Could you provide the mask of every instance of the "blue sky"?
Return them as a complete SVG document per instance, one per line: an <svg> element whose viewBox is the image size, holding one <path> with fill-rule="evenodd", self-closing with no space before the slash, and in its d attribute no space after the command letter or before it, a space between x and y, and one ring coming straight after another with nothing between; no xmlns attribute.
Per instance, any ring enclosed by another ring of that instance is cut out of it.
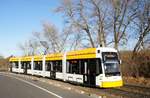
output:
<svg viewBox="0 0 150 98"><path fill-rule="evenodd" d="M18 44L21 43L25 42L27 39L31 37L33 31L41 31L42 29L42 24L44 21L48 21L53 23L58 27L61 29L63 23L61 15L58 14L53 12L53 9L57 7L59 4L61 0L0 0L0 55L2 55L6 57L12 55L20 55L20 49L18 48Z"/></svg>
<svg viewBox="0 0 150 98"><path fill-rule="evenodd" d="M43 22L47 21L53 23L61 30L62 30L64 23L62 15L54 12L54 9L59 6L59 5L61 2L61 0L0 0L0 55L2 55L5 57L7 57L11 55L16 55L14 56L22 55L22 53L18 45L25 42L26 41L32 36L32 32L38 32L42 31L42 26ZM130 39L129 44L128 42L128 47L123 47L123 49L129 49L133 48L133 43L135 43L134 39Z"/></svg>

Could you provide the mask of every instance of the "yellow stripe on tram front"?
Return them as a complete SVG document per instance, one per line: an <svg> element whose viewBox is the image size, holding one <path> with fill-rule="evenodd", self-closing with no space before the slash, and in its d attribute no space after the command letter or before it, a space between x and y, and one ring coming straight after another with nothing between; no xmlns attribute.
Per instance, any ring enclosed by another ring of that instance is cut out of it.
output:
<svg viewBox="0 0 150 98"><path fill-rule="evenodd" d="M117 81L106 81L102 82L102 87L105 88L115 87L119 87L123 86L123 81L121 80Z"/></svg>

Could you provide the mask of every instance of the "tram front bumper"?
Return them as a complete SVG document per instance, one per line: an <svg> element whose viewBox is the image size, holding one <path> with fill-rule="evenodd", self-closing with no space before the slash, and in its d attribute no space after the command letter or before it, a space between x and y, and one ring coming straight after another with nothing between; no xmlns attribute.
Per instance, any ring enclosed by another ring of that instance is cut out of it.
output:
<svg viewBox="0 0 150 98"><path fill-rule="evenodd" d="M105 88L118 87L124 86L123 85L123 81L121 80L118 81L106 81L102 82L102 86L100 87Z"/></svg>

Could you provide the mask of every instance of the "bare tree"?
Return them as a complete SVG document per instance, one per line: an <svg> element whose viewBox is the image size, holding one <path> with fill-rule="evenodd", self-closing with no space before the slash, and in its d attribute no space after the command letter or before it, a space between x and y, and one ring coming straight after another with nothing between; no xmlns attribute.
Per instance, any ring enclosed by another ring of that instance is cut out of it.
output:
<svg viewBox="0 0 150 98"><path fill-rule="evenodd" d="M53 50L53 52L61 52L62 51L64 47L63 46L64 44L64 40L62 39L63 37L63 35L58 35L60 34L58 30L55 26L55 25L48 23L44 23L43 26L44 31L43 32L44 36L48 41L48 42Z"/></svg>
<svg viewBox="0 0 150 98"><path fill-rule="evenodd" d="M28 55L34 55L38 54L38 50L39 44L38 42L32 39L31 38L28 42L29 50L30 50L29 52L30 54Z"/></svg>
<svg viewBox="0 0 150 98"><path fill-rule="evenodd" d="M22 44L19 44L18 46L23 53L24 56L34 55L38 54L38 50L37 49L39 46L37 42L32 39L29 40Z"/></svg>
<svg viewBox="0 0 150 98"><path fill-rule="evenodd" d="M137 29L136 28L136 33L138 38L134 48L133 50L133 54L134 54L140 50L141 49L142 49L147 46L148 48L150 45L150 1L148 0L143 0L139 2L141 6L139 6L139 9L138 16L134 22L135 25Z"/></svg>
<svg viewBox="0 0 150 98"><path fill-rule="evenodd" d="M100 45L104 47L108 45L108 44L113 45L117 49L118 49L120 45L127 43L127 41L129 37L129 35L135 36L135 28L138 29L137 35L138 39L138 40L134 48L134 51L138 51L141 47L150 47L148 44L150 43L149 24L150 19L149 18L149 0L63 0L60 6L56 8L55 12L59 12L63 14L64 16L65 23L64 30L60 32L56 26L54 24L50 23L44 23L43 26L43 31L41 32L35 32L33 33L33 37L31 41L27 42L27 45L22 45L27 47L21 47L21 49L25 51L30 50L30 54L34 54L39 50L38 47L42 47L43 50L51 52L60 52L65 50L64 47L66 47L72 49L77 49L85 47L95 47L98 45ZM47 43L47 45L40 44L41 40ZM144 6L142 2L146 2ZM131 31L128 29L132 29Z"/></svg>
<svg viewBox="0 0 150 98"><path fill-rule="evenodd" d="M33 32L32 34L32 38L36 44L37 43L38 43L38 47L41 48L37 50L40 50L38 52L42 53L40 54L44 54L48 53L49 45L45 38L43 34L43 32ZM40 52L41 50L42 52L43 53Z"/></svg>
<svg viewBox="0 0 150 98"><path fill-rule="evenodd" d="M78 33L86 33L87 38L88 37L91 47L95 47L98 44L104 46L105 46L110 43L114 43L114 46L117 50L118 48L118 47L122 41L126 41L128 33L126 32L131 23L137 16L137 7L136 0L75 0L77 1L69 0L63 0L63 2L60 7L59 6L56 10L56 12L60 12L64 14L67 18L65 19L67 24L72 27L81 30ZM112 40L108 39L107 38L108 34L111 38ZM74 33L75 36L78 35L77 32ZM112 38L112 34L113 34L113 38Z"/></svg>
<svg viewBox="0 0 150 98"><path fill-rule="evenodd" d="M96 24L95 26L97 26L96 32L97 32L98 37L98 41L99 45L103 46L104 48L106 45L106 31L105 30L106 26L107 22L106 24L107 12L107 8L103 6L108 4L107 3L105 0L90 0L91 5L92 3L93 9L92 11L93 13L92 17L96 19L94 19Z"/></svg>
<svg viewBox="0 0 150 98"><path fill-rule="evenodd" d="M19 49L23 52L23 55L28 56L29 55L29 51L27 43L25 42L26 43L22 43L18 44Z"/></svg>
<svg viewBox="0 0 150 98"><path fill-rule="evenodd" d="M113 18L112 16L113 20L112 18L113 22L112 20L113 25L112 23L113 26L112 31L113 29L114 39L113 37L114 41L114 46L117 50L118 48L118 47L121 42L121 41L126 40L127 40L127 35L128 33L126 31L131 23L137 16L137 7L138 5L136 4L136 0L112 0L112 7L113 15L112 13Z"/></svg>
<svg viewBox="0 0 150 98"><path fill-rule="evenodd" d="M59 12L64 13L65 17L67 17L66 19L66 23L70 26L79 30L81 31L79 32L75 32L74 34L75 36L80 35L76 33L85 33L87 37L90 44L90 47L94 47L98 44L104 46L106 46L106 37L104 23L106 15L104 12L106 11L106 9L102 9L103 3L100 3L106 1L104 0L75 0L77 1L69 0L63 0L63 2L60 7L59 6L56 10L56 12ZM94 43L97 42L99 43ZM97 37L99 38L96 38Z"/></svg>

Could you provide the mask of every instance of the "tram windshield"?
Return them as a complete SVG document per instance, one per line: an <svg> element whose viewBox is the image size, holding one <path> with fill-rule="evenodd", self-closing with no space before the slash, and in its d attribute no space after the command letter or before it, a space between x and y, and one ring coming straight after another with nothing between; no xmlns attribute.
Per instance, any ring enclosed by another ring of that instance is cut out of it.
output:
<svg viewBox="0 0 150 98"><path fill-rule="evenodd" d="M120 75L119 64L118 62L106 62L105 64L104 62L105 75L108 76L116 76Z"/></svg>
<svg viewBox="0 0 150 98"><path fill-rule="evenodd" d="M120 74L119 61L117 53L113 52L106 52L102 53L104 65L105 73L106 76L119 76Z"/></svg>

